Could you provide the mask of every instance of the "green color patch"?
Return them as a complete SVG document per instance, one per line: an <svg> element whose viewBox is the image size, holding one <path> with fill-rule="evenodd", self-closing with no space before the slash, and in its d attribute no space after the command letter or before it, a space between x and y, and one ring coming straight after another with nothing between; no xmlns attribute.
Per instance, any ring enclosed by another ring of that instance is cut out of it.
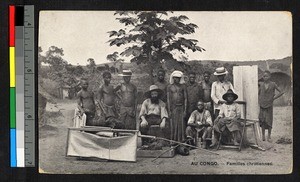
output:
<svg viewBox="0 0 300 182"><path fill-rule="evenodd" d="M10 91L10 128L16 128L16 93L15 88L12 88L11 86Z"/></svg>

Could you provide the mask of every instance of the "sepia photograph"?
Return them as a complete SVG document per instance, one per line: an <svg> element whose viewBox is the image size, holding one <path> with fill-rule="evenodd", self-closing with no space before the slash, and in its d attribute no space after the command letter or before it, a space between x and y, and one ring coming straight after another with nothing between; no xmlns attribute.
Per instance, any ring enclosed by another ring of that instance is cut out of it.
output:
<svg viewBox="0 0 300 182"><path fill-rule="evenodd" d="M38 44L38 106L39 172L51 174L184 174L188 175L217 174L290 174L293 170L293 93L292 13L283 11L52 11L39 11Z"/></svg>

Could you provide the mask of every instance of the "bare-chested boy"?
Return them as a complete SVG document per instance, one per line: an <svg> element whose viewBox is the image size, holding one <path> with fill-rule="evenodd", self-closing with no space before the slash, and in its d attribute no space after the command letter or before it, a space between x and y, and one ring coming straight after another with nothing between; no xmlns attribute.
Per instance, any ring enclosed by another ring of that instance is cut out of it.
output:
<svg viewBox="0 0 300 182"><path fill-rule="evenodd" d="M167 82L166 80L165 82L165 70L161 69L159 69L157 73L157 79L154 84L155 85L164 92L161 97L161 100L166 103L167 101L167 95L166 97L168 83Z"/></svg>
<svg viewBox="0 0 300 182"><path fill-rule="evenodd" d="M119 76L123 76L124 82L116 87L114 91L119 91L119 92L121 96L120 115L120 120L124 122L125 126L125 129L130 129L134 130L137 129L136 126L136 115L137 95L137 87L133 84L130 82L132 74L131 70L123 70L123 73Z"/></svg>
<svg viewBox="0 0 300 182"><path fill-rule="evenodd" d="M187 84L186 85L187 89L187 93L188 101L187 109L186 122L188 121L190 116L193 111L197 109L197 103L200 99L202 95L201 91L202 91L200 86L196 81L196 73L194 72L190 72L189 75L188 79L189 79Z"/></svg>
<svg viewBox="0 0 300 182"><path fill-rule="evenodd" d="M213 110L213 103L211 97L211 92L212 82L210 81L210 77L211 73L209 71L205 71L203 75L203 81L200 83L202 96L201 97L204 103L204 105L205 109L209 111L211 114L213 119L214 119Z"/></svg>
<svg viewBox="0 0 300 182"><path fill-rule="evenodd" d="M184 83L183 73L180 71L175 71L171 74L170 79L170 85L168 85L167 89L168 111L169 116L170 120L171 136L171 140L182 141L185 139L185 127L186 129L184 118L186 114L187 110L187 94L186 87Z"/></svg>
<svg viewBox="0 0 300 182"><path fill-rule="evenodd" d="M99 102L102 107L104 113L105 118L113 117L117 117L117 112L115 106L115 99L116 95L114 89L112 85L110 85L111 79L111 73L107 71L106 70L103 74L104 84L101 85L98 92L99 94L98 98Z"/></svg>
<svg viewBox="0 0 300 182"><path fill-rule="evenodd" d="M114 128L123 128L124 126L124 124L120 121L118 119L119 115L118 114L115 106L116 94L114 89L112 85L110 84L111 80L112 77L110 72L106 71L103 73L104 84L101 85L98 92L99 93L98 97L99 105L100 106L105 118L105 126L108 126Z"/></svg>
<svg viewBox="0 0 300 182"><path fill-rule="evenodd" d="M87 90L88 88L88 81L84 79L82 79L81 82L81 89L78 93L77 95L78 99L78 109L80 110L81 114L86 114L86 124L87 126L91 126L94 125L93 122L95 115L95 111L96 111L95 107L94 94L93 92Z"/></svg>

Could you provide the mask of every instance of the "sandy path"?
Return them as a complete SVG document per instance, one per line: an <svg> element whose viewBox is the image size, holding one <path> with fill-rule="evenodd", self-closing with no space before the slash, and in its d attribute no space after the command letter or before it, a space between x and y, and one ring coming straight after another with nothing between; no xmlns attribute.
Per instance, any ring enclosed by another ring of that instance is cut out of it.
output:
<svg viewBox="0 0 300 182"><path fill-rule="evenodd" d="M77 160L74 158L66 158L65 155L67 131L67 127L72 126L73 109L76 103L67 101L69 102L62 102L58 104L58 109L64 109L60 111L64 114L58 118L55 122L53 121L47 125L40 128L39 135L39 166L41 172L54 173L110 173L145 174L232 174L253 174L257 173L264 174L276 173L281 174L290 172L292 164L292 144L283 145L274 143L281 137L284 136L291 138L292 129L291 122L291 107L280 107L274 108L274 130L272 134L274 140L271 144L267 142L262 143L263 147L269 148L265 152L249 148L244 149L240 152L232 150L222 150L214 151L220 155L214 155L198 150L191 150L189 156L183 156L177 155L173 158L169 159L165 158L160 158L153 162L151 158L138 158L136 163L96 161ZM271 165L252 165L258 162L263 162ZM212 162L211 166L204 162Z"/></svg>

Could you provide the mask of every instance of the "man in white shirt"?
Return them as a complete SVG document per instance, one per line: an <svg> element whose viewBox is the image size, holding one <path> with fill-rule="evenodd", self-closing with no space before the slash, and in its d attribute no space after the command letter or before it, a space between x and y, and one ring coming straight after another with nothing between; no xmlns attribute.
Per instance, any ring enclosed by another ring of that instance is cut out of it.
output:
<svg viewBox="0 0 300 182"><path fill-rule="evenodd" d="M162 96L163 92L162 90L158 88L159 87L155 85L151 85L149 91L145 93L145 97L147 97L147 98L142 104L139 116L141 122L140 123L140 130L142 134L148 134L149 129L151 125L159 125L161 129L161 130L165 129L166 123L168 116L166 105L160 98Z"/></svg>
<svg viewBox="0 0 300 182"><path fill-rule="evenodd" d="M228 81L225 80L225 76L229 73L228 72L224 67L218 67L220 68L216 68L216 70L214 73L215 76L217 76L218 80L212 83L211 93L211 97L213 101L214 107L214 117L216 118L219 114L220 108L223 103L225 103L224 99L222 97L229 89L234 90L232 84Z"/></svg>

